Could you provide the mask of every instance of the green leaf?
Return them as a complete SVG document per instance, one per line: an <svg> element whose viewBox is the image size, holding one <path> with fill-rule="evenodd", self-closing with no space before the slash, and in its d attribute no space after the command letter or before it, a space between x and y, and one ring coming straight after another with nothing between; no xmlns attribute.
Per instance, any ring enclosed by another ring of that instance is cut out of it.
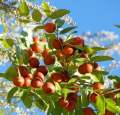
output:
<svg viewBox="0 0 120 115"><path fill-rule="evenodd" d="M0 110L0 115L5 115L5 110Z"/></svg>
<svg viewBox="0 0 120 115"><path fill-rule="evenodd" d="M105 113L105 100L104 96L97 96L96 106L98 110L98 115L104 115Z"/></svg>
<svg viewBox="0 0 120 115"><path fill-rule="evenodd" d="M56 93L59 95L63 94L62 93L60 85L56 82L55 81L55 85Z"/></svg>
<svg viewBox="0 0 120 115"><path fill-rule="evenodd" d="M29 35L28 34L26 31L22 31L21 34L21 35L25 37Z"/></svg>
<svg viewBox="0 0 120 115"><path fill-rule="evenodd" d="M108 61L113 60L113 58L109 56L95 56L91 58L91 61L99 62L104 61Z"/></svg>
<svg viewBox="0 0 120 115"><path fill-rule="evenodd" d="M78 80L75 78L71 78L68 82L68 84L72 84L76 82Z"/></svg>
<svg viewBox="0 0 120 115"><path fill-rule="evenodd" d="M28 16L29 14L29 9L25 1L23 1L22 3L21 1L19 8L18 7L20 15L23 16Z"/></svg>
<svg viewBox="0 0 120 115"><path fill-rule="evenodd" d="M93 50L97 51L108 50L108 48L100 47L92 47Z"/></svg>
<svg viewBox="0 0 120 115"><path fill-rule="evenodd" d="M11 89L8 93L7 98L7 102L10 103L12 98L13 98L14 94L18 91L19 88L17 87L15 87Z"/></svg>
<svg viewBox="0 0 120 115"><path fill-rule="evenodd" d="M71 26L73 27L68 27L60 31L60 34L64 34L71 31L77 27L75 26Z"/></svg>
<svg viewBox="0 0 120 115"><path fill-rule="evenodd" d="M106 99L105 102L106 102L106 106L107 110L108 110L114 113L120 113L120 107L111 99Z"/></svg>
<svg viewBox="0 0 120 115"><path fill-rule="evenodd" d="M51 8L48 4L47 2L42 2L41 7L42 5L42 8L48 17L49 15L50 17L51 12Z"/></svg>
<svg viewBox="0 0 120 115"><path fill-rule="evenodd" d="M1 42L3 47L6 48L11 48L14 44L14 43L13 39L0 39L0 43Z"/></svg>
<svg viewBox="0 0 120 115"><path fill-rule="evenodd" d="M24 104L27 108L30 108L32 106L33 98L30 94L30 92L26 91L25 91L22 96L21 98Z"/></svg>
<svg viewBox="0 0 120 115"><path fill-rule="evenodd" d="M11 65L6 71L4 74L4 78L8 79L8 80L12 81L14 77L18 76L17 69L15 66Z"/></svg>
<svg viewBox="0 0 120 115"><path fill-rule="evenodd" d="M38 26L34 28L34 30L35 32L40 31L38 30L45 28L42 26Z"/></svg>
<svg viewBox="0 0 120 115"><path fill-rule="evenodd" d="M115 27L120 28L120 25L115 25Z"/></svg>
<svg viewBox="0 0 120 115"><path fill-rule="evenodd" d="M70 11L65 9L59 9L55 11L50 15L50 18L54 19L59 18L65 15L70 13Z"/></svg>
<svg viewBox="0 0 120 115"><path fill-rule="evenodd" d="M39 22L40 21L42 16L40 12L38 11L40 10L34 9L32 15L32 19L37 22Z"/></svg>
<svg viewBox="0 0 120 115"><path fill-rule="evenodd" d="M58 28L62 27L64 25L65 21L61 19L57 19L55 22Z"/></svg>

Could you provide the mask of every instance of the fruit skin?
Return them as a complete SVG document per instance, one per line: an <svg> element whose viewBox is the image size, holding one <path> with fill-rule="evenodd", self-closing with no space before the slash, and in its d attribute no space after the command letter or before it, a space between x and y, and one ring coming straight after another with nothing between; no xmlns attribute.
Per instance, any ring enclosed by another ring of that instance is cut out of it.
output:
<svg viewBox="0 0 120 115"><path fill-rule="evenodd" d="M56 50L56 55L59 59L60 58L64 57L63 53L61 49L57 49L59 50Z"/></svg>
<svg viewBox="0 0 120 115"><path fill-rule="evenodd" d="M62 74L60 73L52 73L51 76L52 80L59 83L62 82Z"/></svg>
<svg viewBox="0 0 120 115"><path fill-rule="evenodd" d="M75 108L75 102L73 101L69 101L68 105L65 107L66 110L70 112L74 110L73 109Z"/></svg>
<svg viewBox="0 0 120 115"><path fill-rule="evenodd" d="M83 108L84 115L94 115L94 110L93 112L92 108L88 107L87 108Z"/></svg>
<svg viewBox="0 0 120 115"><path fill-rule="evenodd" d="M28 71L26 67L21 65L22 66L17 67L19 68L19 73L20 71L21 76L26 77L27 77L28 73Z"/></svg>
<svg viewBox="0 0 120 115"><path fill-rule="evenodd" d="M31 45L31 48L33 52L37 53L41 52L41 48L39 44L37 43L35 43Z"/></svg>
<svg viewBox="0 0 120 115"><path fill-rule="evenodd" d="M28 73L26 77L32 79L33 77L34 76L30 73Z"/></svg>
<svg viewBox="0 0 120 115"><path fill-rule="evenodd" d="M81 74L92 73L93 69L93 68L92 64L87 63L83 63L85 64L80 65L78 69L79 73Z"/></svg>
<svg viewBox="0 0 120 115"><path fill-rule="evenodd" d="M74 45L78 45L82 47L84 46L84 42L83 38L79 37L75 37L75 39L74 37L70 43L70 44Z"/></svg>
<svg viewBox="0 0 120 115"><path fill-rule="evenodd" d="M99 90L104 89L104 85L102 83L98 82L97 82L93 84L92 83L93 90Z"/></svg>
<svg viewBox="0 0 120 115"><path fill-rule="evenodd" d="M52 42L52 47L56 49L61 49L63 44L63 40L61 38L59 39L55 38L57 39L53 39Z"/></svg>
<svg viewBox="0 0 120 115"><path fill-rule="evenodd" d="M53 23L48 23L44 25L44 30L49 33L53 33L56 29L56 25Z"/></svg>
<svg viewBox="0 0 120 115"><path fill-rule="evenodd" d="M93 93L89 95L89 98L91 102L96 103L97 98L98 94L94 93Z"/></svg>
<svg viewBox="0 0 120 115"><path fill-rule="evenodd" d="M75 102L76 102L78 97L76 93L69 93L68 96L68 100L70 100L71 102L71 100Z"/></svg>
<svg viewBox="0 0 120 115"><path fill-rule="evenodd" d="M74 53L74 49L73 48L69 46L65 46L63 50L63 54L68 57L69 56L73 55Z"/></svg>
<svg viewBox="0 0 120 115"><path fill-rule="evenodd" d="M38 36L34 36L33 38L33 42L36 43L40 42L39 41L39 40Z"/></svg>
<svg viewBox="0 0 120 115"><path fill-rule="evenodd" d="M61 72L62 74L62 81L64 82L68 82L70 80L69 75L65 72Z"/></svg>
<svg viewBox="0 0 120 115"><path fill-rule="evenodd" d="M29 61L29 63L32 68L36 68L39 67L39 60L35 57L31 57Z"/></svg>
<svg viewBox="0 0 120 115"><path fill-rule="evenodd" d="M105 115L113 115L115 114L107 110L105 110Z"/></svg>
<svg viewBox="0 0 120 115"><path fill-rule="evenodd" d="M24 84L24 78L22 77L17 77L19 76L15 77L14 76L13 81L14 85L18 87L22 87Z"/></svg>
<svg viewBox="0 0 120 115"><path fill-rule="evenodd" d="M39 80L44 81L45 78L43 73L39 72L35 72L34 76L34 80L35 79Z"/></svg>
<svg viewBox="0 0 120 115"><path fill-rule="evenodd" d="M48 56L44 58L44 62L46 65L50 65L55 63L55 57L51 55L48 55Z"/></svg>
<svg viewBox="0 0 120 115"><path fill-rule="evenodd" d="M40 72L44 74L45 76L48 72L48 68L46 66L42 65L37 68L37 72Z"/></svg>
<svg viewBox="0 0 120 115"><path fill-rule="evenodd" d="M67 107L69 103L68 100L67 100L63 97L59 99L59 105L63 108Z"/></svg>
<svg viewBox="0 0 120 115"><path fill-rule="evenodd" d="M116 88L120 89L120 83L116 83L115 86Z"/></svg>
<svg viewBox="0 0 120 115"><path fill-rule="evenodd" d="M22 86L26 87L30 87L31 85L31 79L27 77L25 78L24 79L24 85Z"/></svg>
<svg viewBox="0 0 120 115"><path fill-rule="evenodd" d="M31 83L31 86L34 88L42 88L43 84L43 82L42 81L37 79L33 79Z"/></svg>
<svg viewBox="0 0 120 115"><path fill-rule="evenodd" d="M54 84L50 82L46 82L43 86L44 87L42 87L44 92L48 94L54 94L55 92L55 88Z"/></svg>
<svg viewBox="0 0 120 115"><path fill-rule="evenodd" d="M42 53L42 57L44 58L48 56L49 54L49 49L44 49Z"/></svg>

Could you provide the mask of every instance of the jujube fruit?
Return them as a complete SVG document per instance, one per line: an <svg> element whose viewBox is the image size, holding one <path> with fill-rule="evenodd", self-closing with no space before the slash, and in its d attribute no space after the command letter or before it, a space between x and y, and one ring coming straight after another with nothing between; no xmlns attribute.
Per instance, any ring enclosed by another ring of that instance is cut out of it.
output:
<svg viewBox="0 0 120 115"><path fill-rule="evenodd" d="M44 92L48 94L54 94L55 92L55 88L54 84L50 82L45 82L47 83L44 83L43 87L42 87Z"/></svg>
<svg viewBox="0 0 120 115"><path fill-rule="evenodd" d="M31 83L31 86L34 88L42 88L43 84L43 82L42 81L37 79L33 79Z"/></svg>
<svg viewBox="0 0 120 115"><path fill-rule="evenodd" d="M45 76L48 72L48 68L46 66L42 65L37 68L37 72L40 72L44 74Z"/></svg>
<svg viewBox="0 0 120 115"><path fill-rule="evenodd" d="M13 80L14 85L18 87L22 87L24 84L24 78L22 77L16 76L18 77L14 77Z"/></svg>
<svg viewBox="0 0 120 115"><path fill-rule="evenodd" d="M83 108L84 115L94 115L94 112L92 108L88 107L87 108Z"/></svg>
<svg viewBox="0 0 120 115"><path fill-rule="evenodd" d="M57 49L59 50L56 50L56 55L58 58L62 58L64 55L61 49Z"/></svg>
<svg viewBox="0 0 120 115"><path fill-rule="evenodd" d="M17 67L19 68L19 73L20 71L21 76L26 77L29 72L28 71L26 67L21 65L22 66Z"/></svg>
<svg viewBox="0 0 120 115"><path fill-rule="evenodd" d="M39 40L38 36L34 36L33 38L33 42L36 43L40 42L39 41Z"/></svg>
<svg viewBox="0 0 120 115"><path fill-rule="evenodd" d="M42 57L44 58L48 56L49 54L49 49L44 49L42 53Z"/></svg>
<svg viewBox="0 0 120 115"><path fill-rule="evenodd" d="M104 85L102 84L103 83L97 82L93 84L92 85L93 89L96 90L104 89Z"/></svg>
<svg viewBox="0 0 120 115"><path fill-rule="evenodd" d="M26 87L30 87L31 85L31 79L27 77L25 78L24 79L24 85L22 86Z"/></svg>
<svg viewBox="0 0 120 115"><path fill-rule="evenodd" d="M62 82L62 74L60 73L52 73L51 76L52 80L59 83Z"/></svg>
<svg viewBox="0 0 120 115"><path fill-rule="evenodd" d="M39 80L44 81L45 78L43 73L39 72L35 72L34 75L34 79L38 79Z"/></svg>
<svg viewBox="0 0 120 115"><path fill-rule="evenodd" d="M73 101L69 101L68 105L65 107L66 110L70 112L74 110L73 109L75 108L75 102Z"/></svg>
<svg viewBox="0 0 120 115"><path fill-rule="evenodd" d="M87 63L83 63L85 64L80 65L78 69L79 73L81 74L92 73L93 69L93 68L92 64Z"/></svg>
<svg viewBox="0 0 120 115"><path fill-rule="evenodd" d="M33 52L37 53L41 52L41 48L39 44L37 43L35 43L31 45L31 48Z"/></svg>
<svg viewBox="0 0 120 115"><path fill-rule="evenodd" d="M56 49L61 49L63 44L63 40L61 38L59 39L55 38L57 39L53 39L52 42L52 47Z"/></svg>
<svg viewBox="0 0 120 115"><path fill-rule="evenodd" d="M74 45L78 45L82 47L84 46L84 42L83 38L79 37L76 37L72 39L70 43L70 44Z"/></svg>
<svg viewBox="0 0 120 115"><path fill-rule="evenodd" d="M63 97L59 99L59 105L64 108L69 104L68 100Z"/></svg>
<svg viewBox="0 0 120 115"><path fill-rule="evenodd" d="M50 65L55 63L55 57L51 55L48 55L48 56L44 58L44 62L46 65Z"/></svg>
<svg viewBox="0 0 120 115"><path fill-rule="evenodd" d="M105 111L105 115L116 115L110 111L106 110Z"/></svg>
<svg viewBox="0 0 120 115"><path fill-rule="evenodd" d="M53 33L56 29L56 25L53 23L48 23L44 25L44 30L49 33Z"/></svg>
<svg viewBox="0 0 120 115"><path fill-rule="evenodd" d="M93 93L89 95L89 98L91 102L96 103L97 98L98 94L94 93Z"/></svg>
<svg viewBox="0 0 120 115"><path fill-rule="evenodd" d="M63 50L63 54L68 57L69 56L73 55L74 51L75 50L71 47L67 46L65 46Z"/></svg>
<svg viewBox="0 0 120 115"><path fill-rule="evenodd" d="M29 61L30 66L33 68L39 67L39 60L35 57L31 57Z"/></svg>

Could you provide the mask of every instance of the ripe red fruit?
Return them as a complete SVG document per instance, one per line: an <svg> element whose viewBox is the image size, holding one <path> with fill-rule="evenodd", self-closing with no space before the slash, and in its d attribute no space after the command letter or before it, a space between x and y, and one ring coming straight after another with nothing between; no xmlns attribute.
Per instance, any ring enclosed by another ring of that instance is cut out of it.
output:
<svg viewBox="0 0 120 115"><path fill-rule="evenodd" d="M44 92L48 94L54 94L55 92L55 88L54 84L50 82L46 82L43 86L44 87L42 87Z"/></svg>
<svg viewBox="0 0 120 115"><path fill-rule="evenodd" d="M115 115L115 114L107 110L105 110L105 115Z"/></svg>
<svg viewBox="0 0 120 115"><path fill-rule="evenodd" d="M92 108L88 107L83 109L84 115L94 115L94 110L93 112Z"/></svg>
<svg viewBox="0 0 120 115"><path fill-rule="evenodd" d="M39 80L44 81L45 78L43 73L39 72L36 72L34 75L34 79L38 79Z"/></svg>
<svg viewBox="0 0 120 115"><path fill-rule="evenodd" d="M46 65L50 65L55 63L55 57L51 55L48 55L48 56L44 58L44 62Z"/></svg>
<svg viewBox="0 0 120 115"><path fill-rule="evenodd" d="M33 50L36 54L37 53L41 52L41 48L39 44L35 43L31 45L32 52Z"/></svg>
<svg viewBox="0 0 120 115"><path fill-rule="evenodd" d="M76 102L78 97L76 93L70 93L68 94L68 98L71 102L72 101Z"/></svg>
<svg viewBox="0 0 120 115"><path fill-rule="evenodd" d="M68 82L70 78L69 77L67 73L66 72L62 72L62 81L64 82Z"/></svg>
<svg viewBox="0 0 120 115"><path fill-rule="evenodd" d="M60 73L52 73L51 76L52 80L59 83L62 82L62 74Z"/></svg>
<svg viewBox="0 0 120 115"><path fill-rule="evenodd" d="M28 75L28 71L26 67L24 66L19 66L18 69L19 67L19 71L21 75L21 76L26 77Z"/></svg>
<svg viewBox="0 0 120 115"><path fill-rule="evenodd" d="M84 42L83 38L79 37L74 37L76 38L73 38L70 44L74 45L78 45L82 47L84 46Z"/></svg>
<svg viewBox="0 0 120 115"><path fill-rule="evenodd" d="M43 82L42 81L37 79L33 79L31 83L31 86L34 88L42 88L43 84Z"/></svg>
<svg viewBox="0 0 120 115"><path fill-rule="evenodd" d="M29 61L30 66L33 68L39 67L39 60L35 57L31 57Z"/></svg>
<svg viewBox="0 0 120 115"><path fill-rule="evenodd" d="M33 38L33 42L36 43L40 42L39 41L39 40L38 36L34 36Z"/></svg>
<svg viewBox="0 0 120 115"><path fill-rule="evenodd" d="M56 25L53 23L48 23L44 25L44 30L49 33L53 33L56 29Z"/></svg>
<svg viewBox="0 0 120 115"><path fill-rule="evenodd" d="M92 83L93 90L99 90L104 89L104 85L102 83L98 82L97 82L93 84Z"/></svg>
<svg viewBox="0 0 120 115"><path fill-rule="evenodd" d="M68 100L67 100L63 97L59 99L59 105L64 108L68 106L69 103Z"/></svg>
<svg viewBox="0 0 120 115"><path fill-rule="evenodd" d="M74 110L73 109L75 108L75 102L73 101L69 101L68 105L65 107L66 110L70 112Z"/></svg>
<svg viewBox="0 0 120 115"><path fill-rule="evenodd" d="M63 50L60 49L56 50L56 55L58 58L62 58L64 56L62 51Z"/></svg>
<svg viewBox="0 0 120 115"><path fill-rule="evenodd" d="M45 76L48 72L48 70L47 66L42 65L37 68L37 72L40 72L44 74Z"/></svg>
<svg viewBox="0 0 120 115"><path fill-rule="evenodd" d="M27 77L25 78L24 79L24 85L22 86L26 87L30 87L31 85L31 79Z"/></svg>
<svg viewBox="0 0 120 115"><path fill-rule="evenodd" d="M97 98L98 94L94 93L90 94L89 98L91 102L96 103Z"/></svg>
<svg viewBox="0 0 120 115"><path fill-rule="evenodd" d="M68 57L69 56L73 55L74 51L75 50L71 47L67 46L65 46L63 50L63 54Z"/></svg>
<svg viewBox="0 0 120 115"><path fill-rule="evenodd" d="M26 77L32 79L33 77L34 76L30 73L28 73Z"/></svg>
<svg viewBox="0 0 120 115"><path fill-rule="evenodd" d="M43 49L42 56L43 58L44 56L44 58L48 56L49 54L49 49L45 49L44 51Z"/></svg>
<svg viewBox="0 0 120 115"><path fill-rule="evenodd" d="M18 87L22 87L24 84L24 78L22 77L17 77L19 76L15 77L14 76L13 81L14 85Z"/></svg>
<svg viewBox="0 0 120 115"><path fill-rule="evenodd" d="M81 65L80 65L78 69L79 73L82 74L91 73L93 71L93 67L92 64L85 63Z"/></svg>
<svg viewBox="0 0 120 115"><path fill-rule="evenodd" d="M59 39L53 39L52 42L52 47L56 49L61 49L63 44L63 40L61 38Z"/></svg>

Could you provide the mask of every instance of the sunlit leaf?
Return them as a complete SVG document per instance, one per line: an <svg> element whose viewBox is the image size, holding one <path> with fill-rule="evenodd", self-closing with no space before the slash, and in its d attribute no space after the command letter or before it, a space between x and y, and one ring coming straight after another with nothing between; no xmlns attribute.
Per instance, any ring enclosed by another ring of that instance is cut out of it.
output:
<svg viewBox="0 0 120 115"><path fill-rule="evenodd" d="M39 22L40 21L42 16L39 10L35 9L34 8L32 15L32 19L37 22Z"/></svg>

